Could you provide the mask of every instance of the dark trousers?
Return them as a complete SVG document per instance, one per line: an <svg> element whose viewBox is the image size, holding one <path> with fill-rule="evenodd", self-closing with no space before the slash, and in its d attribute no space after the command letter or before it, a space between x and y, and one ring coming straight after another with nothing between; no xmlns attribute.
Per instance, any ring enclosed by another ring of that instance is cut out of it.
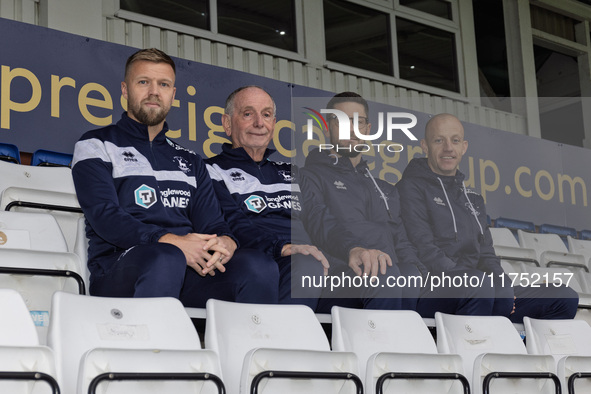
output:
<svg viewBox="0 0 591 394"><path fill-rule="evenodd" d="M99 265L107 269L94 267L90 280L90 295L117 297L176 297L187 307L196 307L203 308L208 298L248 303L277 303L279 274L277 264L263 253L247 249L237 249L230 261L225 264L226 272L216 271L215 276L207 275L203 277L197 274L195 270L187 266L185 257L182 251L174 245L163 243L156 243L136 246L122 253L100 260Z"/></svg>
<svg viewBox="0 0 591 394"><path fill-rule="evenodd" d="M294 255L282 257L276 260L279 270L279 304L302 304L308 306L315 311L323 289L308 285L311 283L318 283L324 276L324 267L317 259L310 255L294 254Z"/></svg>
<svg viewBox="0 0 591 394"><path fill-rule="evenodd" d="M529 287L511 286L511 279L505 276L504 281L496 274L492 276L493 282L491 283L489 275L481 271L472 269L460 269L447 272L448 276L468 277L473 276L484 279L481 286L462 286L440 287L432 289L428 287L423 288L417 306L417 310L423 317L432 318L437 311L444 313L463 315L497 315L509 317L513 323L521 323L524 316L541 319L570 319L575 316L578 304L578 295L573 289L564 286L555 287L551 284L538 287ZM515 303L515 313L511 312Z"/></svg>

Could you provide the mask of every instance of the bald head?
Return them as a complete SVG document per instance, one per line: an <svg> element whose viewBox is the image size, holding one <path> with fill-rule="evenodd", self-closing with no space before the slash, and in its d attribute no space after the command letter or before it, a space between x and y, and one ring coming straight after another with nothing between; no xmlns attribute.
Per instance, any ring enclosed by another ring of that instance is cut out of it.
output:
<svg viewBox="0 0 591 394"><path fill-rule="evenodd" d="M454 128L461 131L462 139L464 136L464 131L463 127L461 123L457 117L451 114L447 113L442 113L433 116L427 123L425 127L425 139L436 130L444 128Z"/></svg>
<svg viewBox="0 0 591 394"><path fill-rule="evenodd" d="M429 166L433 172L439 175L450 176L455 175L461 160L468 147L468 142L464 140L464 129L458 118L450 114L445 113L433 116L427 123L425 129L425 137L421 141L421 146L424 152L427 156Z"/></svg>

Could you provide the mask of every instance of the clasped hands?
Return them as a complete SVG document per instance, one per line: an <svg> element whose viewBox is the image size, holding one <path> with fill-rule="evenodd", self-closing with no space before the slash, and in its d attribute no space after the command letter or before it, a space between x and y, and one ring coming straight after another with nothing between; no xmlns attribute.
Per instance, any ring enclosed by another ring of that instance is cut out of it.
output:
<svg viewBox="0 0 591 394"><path fill-rule="evenodd" d="M227 236L218 236L215 234L207 234L191 233L181 236L169 233L160 238L158 242L169 243L175 245L184 253L188 266L194 269L199 275L204 276L208 274L214 276L216 270L224 273L226 269L224 265L230 260L236 250L237 246L234 240Z"/></svg>

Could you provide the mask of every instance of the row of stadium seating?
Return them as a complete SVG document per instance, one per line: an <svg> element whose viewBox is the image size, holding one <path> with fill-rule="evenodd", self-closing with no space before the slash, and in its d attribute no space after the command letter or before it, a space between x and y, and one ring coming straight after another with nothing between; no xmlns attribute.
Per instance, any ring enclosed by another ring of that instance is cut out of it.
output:
<svg viewBox="0 0 591 394"><path fill-rule="evenodd" d="M312 310L306 306L242 304L215 300L208 300L204 347L181 303L173 298L140 299L96 297L57 292L53 295L52 315L47 346L40 345L26 306L15 290L1 289L0 294L0 370L0 384L10 384L11 393L31 392L49 384L60 388L62 393L143 393L304 393L479 393L483 392L516 393L588 392L591 363L591 326L580 320L540 320L526 318L527 347L508 318L491 316L458 316L436 313L437 344L417 312L363 310L334 307L332 311L332 348ZM4 382L16 377L29 380L29 391L23 391L21 382Z"/></svg>
<svg viewBox="0 0 591 394"><path fill-rule="evenodd" d="M84 219L76 198L69 168L27 166L0 161L0 275L0 288L17 289L36 329L36 343L45 349L45 359L56 361L54 375L65 393L85 393L91 379L76 383L80 355L67 355L57 347L70 348L76 334L71 330L85 332L83 328L88 320L91 331L101 339L117 336L117 342L95 342L85 346L114 349L145 346L143 353L129 354L130 359L112 349L90 362L96 373L135 372L133 365L145 360L151 365L150 372L171 372L160 370L165 365L174 368L178 365L158 354L169 354L175 361L192 360L188 365L219 366L207 372L220 376L229 393L237 393L240 385L246 393L255 374L272 369L283 370L305 367L320 372L315 363L323 361L325 356L316 353L312 361L300 361L297 355L305 350L331 351L323 330L321 344L311 348L308 342L298 342L296 331L317 330L320 321L332 323L332 350L354 352L360 361L342 361L330 371L359 373L367 392L376 392L377 379L387 372L398 372L382 378L384 393L400 389L404 392L465 392L460 381L432 381L430 376L404 374L411 372L448 372L445 378L464 372L473 392L481 392L483 376L493 371L515 372L529 363L520 359L527 354L519 333L507 319L481 321L479 317L463 317L453 329L444 330L448 316L439 314L433 323L437 328L437 347L422 318L413 313L416 323L407 322L405 315L376 311L356 311L367 315L350 315L360 326L339 334L340 316L350 312L337 308L329 318L311 313L313 324L289 308L279 316L262 311L276 306L247 306L245 311L233 310L219 323L209 310L183 309L183 319L197 315L205 318L205 347L209 349L210 361L195 361L192 354L182 355L177 350L191 350L187 343L200 342L199 335L191 323L192 330L197 337L180 347L137 341L153 331L143 318L154 317L166 326L166 336L175 337L176 320L160 313L150 299L147 311L141 313L140 300L103 298L84 296L88 287ZM578 265L556 267L558 258L570 253L541 248L556 244L543 237L551 236L566 248L557 235L534 233L534 246L518 242L529 236L522 230L516 239L508 228L493 228L493 241L506 271L512 273L533 272L564 275L576 271L571 286L577 283L585 307L585 295L590 295L591 281L586 281L589 258L570 257ZM574 332L569 322L540 322L552 325L537 341L527 340L527 349L531 354L550 353L591 357L591 347ZM287 380L295 387L281 392L346 392L355 390L352 378L314 383L308 379ZM536 375L536 391L527 391L528 379L499 380L493 376L493 388L502 392L554 392L553 383ZM528 372L558 373L564 385L574 370L591 371L591 362L584 358L589 367L568 367L564 373L547 357L538 359ZM137 311L138 319L125 322L107 320L117 317L104 313L100 323L85 314L101 310L100 301L117 316L122 310ZM242 366L243 355L250 351L252 347L289 348L296 352L287 356L281 351L263 352L250 367ZM290 374L273 373L278 379L263 378L258 392L276 392ZM377 351L408 353L397 361L385 356L376 357L377 369L366 375L366 360ZM492 356L484 359L486 367L473 367L476 355L485 352L516 354L515 359L506 355L499 360ZM112 386L124 392L134 392L126 382ZM71 300L81 304L58 308L59 300ZM532 328L533 319L526 319L525 330L534 339ZM230 332L224 339L215 339L207 333ZM245 332L240 330L239 317L250 324ZM445 361L437 351L444 354L455 353L461 354ZM158 386L152 382L141 386L141 392ZM60 346L55 333L69 339ZM65 321L60 316L60 309L71 313ZM512 248L519 261L511 259L507 250ZM591 329L587 323L579 321L576 327ZM589 380L580 379L581 388L589 387ZM12 319L6 319L10 327L18 332L25 331L12 326ZM316 334L305 333L305 340L311 340ZM1 346L19 343L8 339ZM55 359L47 356L47 344ZM277 328L279 334L271 334L271 327ZM24 365L41 365L27 360ZM589 241L577 240L585 247ZM281 338L283 342L273 342L272 338ZM510 337L496 337L502 332ZM536 343L543 349L533 350ZM213 393L218 389L211 382ZM493 327L495 332L484 331ZM254 338L260 342L246 341Z"/></svg>
<svg viewBox="0 0 591 394"><path fill-rule="evenodd" d="M35 166L61 166L70 167L73 158L73 154L58 152L42 149L37 149L32 155L30 159L30 165ZM20 164L22 163L21 158L21 153L16 145L5 143L0 143L0 160Z"/></svg>
<svg viewBox="0 0 591 394"><path fill-rule="evenodd" d="M519 284L526 286L531 285L546 286L550 283L557 284L566 284L579 293L579 307L591 308L591 240L582 240L567 236L568 249L558 234L527 232L521 229L517 230L517 240L509 228L490 228L496 254L501 258L501 263L506 273Z"/></svg>

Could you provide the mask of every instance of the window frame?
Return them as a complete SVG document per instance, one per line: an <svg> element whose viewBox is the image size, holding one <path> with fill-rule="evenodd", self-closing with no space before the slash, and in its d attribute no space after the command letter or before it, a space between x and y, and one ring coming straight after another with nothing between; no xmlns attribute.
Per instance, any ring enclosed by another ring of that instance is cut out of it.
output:
<svg viewBox="0 0 591 394"><path fill-rule="evenodd" d="M234 46L254 51L305 63L307 62L304 45L302 0L294 0L295 25L296 29L295 35L297 51L291 51L243 39L227 35L222 34L218 32L217 4L217 0L209 0L209 16L210 30L184 25L179 23L149 16L121 9L119 0L116 0L114 16L127 21L140 23L144 25L151 25L159 28L193 36L197 38L203 38L215 42L219 42L230 46Z"/></svg>

